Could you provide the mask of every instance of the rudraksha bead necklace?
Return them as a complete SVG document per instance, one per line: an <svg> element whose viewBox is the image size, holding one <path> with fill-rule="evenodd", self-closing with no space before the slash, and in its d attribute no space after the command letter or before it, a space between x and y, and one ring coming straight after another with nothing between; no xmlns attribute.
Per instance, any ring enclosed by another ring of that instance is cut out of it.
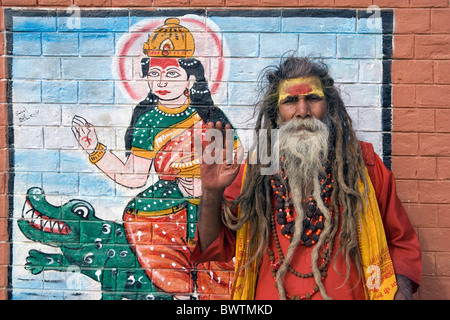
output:
<svg viewBox="0 0 450 320"><path fill-rule="evenodd" d="M276 200L276 212L271 218L271 227L273 236L279 258L277 262L274 252L268 249L271 266L272 276L275 280L277 271L285 259L280 244L276 228L277 222L281 227L281 231L282 235L291 241L294 228L295 219L292 215L290 190L287 178L287 172L281 169L278 175L274 175L271 180L271 184L274 196ZM321 233L324 227L324 217L312 196L312 191L307 212L303 222L303 231L300 243L308 247L313 245L318 242ZM324 177L321 178L321 197L327 207L331 196L333 180L331 176L331 164L329 160L332 157L330 152L327 163L323 168L323 173ZM324 244L324 248L320 256L322 262L319 268L323 280L327 275L327 265L330 260L332 249L332 241L328 236ZM286 297L291 300L311 299L314 294L320 290L316 283L311 292L299 296L286 293ZM314 276L312 272L303 274L298 272L288 265L288 271L300 278L310 278ZM331 218L334 213L330 210ZM302 203L306 202L306 199L302 199ZM281 161L285 159L282 156ZM280 175L283 179L279 179ZM277 217L275 223L275 215Z"/></svg>
<svg viewBox="0 0 450 320"><path fill-rule="evenodd" d="M276 221L281 227L281 234L291 241L294 228L295 219L292 214L292 207L291 194L288 179L288 173L284 170L282 165L282 169L277 174L272 176L271 185L274 197L276 202L275 206L276 214ZM309 203L303 222L303 232L301 236L301 243L308 247L313 245L318 242L320 234L324 227L324 216L313 197L313 191L311 191L311 195L308 199ZM330 158L331 160L331 151L326 164L323 167L323 172L321 175L321 197L326 207L328 207L332 190L333 180L331 174L332 172ZM303 204L307 201L306 199L302 199ZM280 162L284 161L283 155Z"/></svg>

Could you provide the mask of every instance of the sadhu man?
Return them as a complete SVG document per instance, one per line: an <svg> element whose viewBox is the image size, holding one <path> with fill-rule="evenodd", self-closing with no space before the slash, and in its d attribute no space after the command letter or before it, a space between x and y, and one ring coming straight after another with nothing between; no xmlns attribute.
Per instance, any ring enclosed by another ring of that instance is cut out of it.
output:
<svg viewBox="0 0 450 320"><path fill-rule="evenodd" d="M387 169L370 144L358 140L343 102L325 65L305 58L288 57L277 67L266 69L262 79L267 85L263 99L258 106L259 112L256 124L257 138L263 130L278 130L279 138L276 143L267 138L267 148L273 145L272 151L279 163L278 170L272 174L267 174L263 163L250 157L243 165L237 160L210 164L204 162L201 166L202 200L198 229L199 242L191 258L200 261L216 260L227 261L235 257L236 272L231 297L237 299L410 299L419 285L421 274L421 252L416 234L397 195L393 174ZM210 122L207 128L223 129L224 124ZM228 153L216 145L216 152Z"/></svg>

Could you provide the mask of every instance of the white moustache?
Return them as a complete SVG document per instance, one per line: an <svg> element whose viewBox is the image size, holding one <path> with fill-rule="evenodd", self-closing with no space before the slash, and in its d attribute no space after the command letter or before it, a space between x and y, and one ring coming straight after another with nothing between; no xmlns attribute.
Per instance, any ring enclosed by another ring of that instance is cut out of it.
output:
<svg viewBox="0 0 450 320"><path fill-rule="evenodd" d="M281 126L285 132L289 132L294 133L300 131L306 131L315 132L320 130L324 130L324 128L325 124L321 121L315 118L310 117L312 118L304 118L306 119L298 118L294 118L288 121L281 124Z"/></svg>

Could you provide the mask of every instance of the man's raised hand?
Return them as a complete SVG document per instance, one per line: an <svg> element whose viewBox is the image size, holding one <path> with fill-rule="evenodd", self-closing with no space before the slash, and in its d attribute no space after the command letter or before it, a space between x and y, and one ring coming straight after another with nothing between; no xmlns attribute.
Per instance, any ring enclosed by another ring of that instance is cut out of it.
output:
<svg viewBox="0 0 450 320"><path fill-rule="evenodd" d="M207 129L206 136L208 141L202 156L202 160L200 166L200 172L202 183L202 187L203 193L207 192L212 193L222 193L232 183L239 173L239 169L243 159L244 154L244 150L242 146L238 147L234 153L234 138L233 131L230 124L226 124L224 129L222 122L219 121L215 123L211 122L207 123ZM223 139L222 132L225 131L225 139Z"/></svg>

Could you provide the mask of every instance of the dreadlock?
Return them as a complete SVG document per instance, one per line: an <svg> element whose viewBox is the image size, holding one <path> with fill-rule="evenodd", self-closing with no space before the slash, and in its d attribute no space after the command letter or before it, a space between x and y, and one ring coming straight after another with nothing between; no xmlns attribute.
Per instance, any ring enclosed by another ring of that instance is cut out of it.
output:
<svg viewBox="0 0 450 320"><path fill-rule="evenodd" d="M321 210L325 215L326 224L319 241L312 252L312 267L316 282L323 297L329 299L321 282L319 271L317 270L318 252L327 234L333 240L338 230L340 220L339 247L334 259L334 268L337 272L335 263L338 253L342 254L346 263L346 275L344 283L348 280L350 269L350 260L353 259L361 276L361 267L357 233L357 224L358 214L363 208L363 197L358 190L358 182L362 181L366 191L367 187L365 168L359 143L352 125L352 121L347 112L333 79L329 75L328 68L324 63L313 61L308 58L291 56L282 59L280 66L270 66L263 70L258 80L262 97L254 109L257 113L255 150L257 154L261 140L260 135L261 130L269 131L266 142L268 151L272 144L270 130L277 129L279 120L278 105L278 88L282 81L298 77L317 76L321 81L327 103L327 112L324 121L329 130L329 146L332 156L330 160L332 165L333 189L331 196L335 222L331 226L328 211L318 195L318 185L315 181L315 198ZM249 242L250 257L242 268L245 273L253 261L260 263L263 255L267 248L270 236L270 223L273 212L271 200L270 175L262 175L261 170L265 165L258 161L248 164L242 193L232 202L228 202L228 206L224 206L224 223L231 229L238 230L248 221L251 226L251 236ZM277 275L277 287L281 298L285 298L285 294L281 280L286 268L280 268ZM235 217L230 211L240 205L241 217ZM298 212L298 221L304 213ZM288 254L285 263L289 263Z"/></svg>

